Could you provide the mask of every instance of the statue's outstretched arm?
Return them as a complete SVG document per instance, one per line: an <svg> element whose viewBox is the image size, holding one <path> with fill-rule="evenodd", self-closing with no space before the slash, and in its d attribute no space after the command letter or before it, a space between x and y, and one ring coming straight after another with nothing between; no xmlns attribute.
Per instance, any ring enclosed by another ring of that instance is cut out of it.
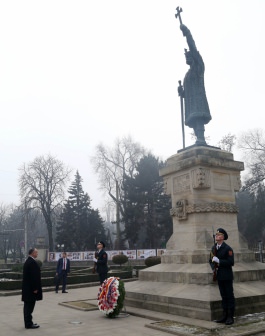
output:
<svg viewBox="0 0 265 336"><path fill-rule="evenodd" d="M182 31L184 36L186 37L187 43L189 47L189 49L192 53L197 52L197 50L194 39L193 38L190 31L185 25L181 24L180 27L180 28Z"/></svg>

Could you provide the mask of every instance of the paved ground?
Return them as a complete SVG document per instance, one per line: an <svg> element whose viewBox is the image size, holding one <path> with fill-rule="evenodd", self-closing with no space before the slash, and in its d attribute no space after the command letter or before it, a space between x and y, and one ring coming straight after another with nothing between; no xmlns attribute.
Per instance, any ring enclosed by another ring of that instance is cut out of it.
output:
<svg viewBox="0 0 265 336"><path fill-rule="evenodd" d="M71 301L83 300L96 305L96 298L99 286L92 286L81 288L68 288L68 294L63 294L60 292L56 294L52 291L44 292L44 300L37 302L33 315L35 323L40 325L40 329L30 330L24 328L23 319L23 303L18 291L16 295L8 296L0 296L0 335L11 336L26 335L33 333L40 336L73 335L77 336L84 335L94 336L101 335L130 336L153 335L168 336L169 332L176 335L228 335L234 336L245 335L265 335L265 325L259 323L255 323L256 327L250 326L248 320L245 327L235 325L228 327L211 322L196 320L129 307L126 307L127 316L124 314L120 317L113 319L106 318L99 310L84 311L71 308L61 305L61 303ZM166 326L166 329L161 328L160 321L170 320L173 324ZM192 324L195 328L189 328Z"/></svg>

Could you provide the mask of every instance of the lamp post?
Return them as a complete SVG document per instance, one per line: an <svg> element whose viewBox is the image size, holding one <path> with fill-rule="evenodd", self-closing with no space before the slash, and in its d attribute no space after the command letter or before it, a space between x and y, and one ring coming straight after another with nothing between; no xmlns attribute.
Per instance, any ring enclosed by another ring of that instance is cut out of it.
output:
<svg viewBox="0 0 265 336"><path fill-rule="evenodd" d="M62 252L64 248L64 244L59 244L57 245L58 251L61 251Z"/></svg>

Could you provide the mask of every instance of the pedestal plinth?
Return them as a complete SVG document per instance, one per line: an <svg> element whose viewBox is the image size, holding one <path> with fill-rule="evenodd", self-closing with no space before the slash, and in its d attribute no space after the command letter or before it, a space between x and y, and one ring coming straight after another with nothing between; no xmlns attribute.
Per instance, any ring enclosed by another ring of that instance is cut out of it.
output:
<svg viewBox="0 0 265 336"><path fill-rule="evenodd" d="M233 154L216 148L205 146L193 146L169 158L166 167L160 170L160 175L164 177L165 192L171 196L172 201L173 233L167 244L167 253L161 257L161 264L140 271L139 281L126 284L126 304L138 307L195 318L207 320L212 320L218 317L221 310L221 300L217 284L212 282L212 271L209 265L209 255L213 242L213 234L220 226L228 232L229 237L227 243L233 248L235 256L234 277L234 286L236 301L236 314L240 315L251 312L265 311L265 287L262 282L265 278L265 265L255 261L254 254L248 250L246 242L239 232L237 222L237 207L235 203L235 192L240 189L240 173L244 168L244 163L233 160Z"/></svg>

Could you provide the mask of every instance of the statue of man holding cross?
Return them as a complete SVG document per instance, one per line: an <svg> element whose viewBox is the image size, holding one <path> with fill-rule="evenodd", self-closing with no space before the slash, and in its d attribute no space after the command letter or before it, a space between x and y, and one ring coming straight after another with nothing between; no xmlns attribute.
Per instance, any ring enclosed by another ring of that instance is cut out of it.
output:
<svg viewBox="0 0 265 336"><path fill-rule="evenodd" d="M181 98L184 99L185 113L185 125L193 128L197 139L196 141L196 145L206 145L204 134L205 129L204 126L206 124L211 120L211 116L206 95L204 83L204 73L205 69L203 60L196 46L190 31L182 22L180 14L183 10L177 6L177 11L176 18L179 17L180 23L180 28L183 34L186 38L189 50L185 49L186 62L190 67L185 76L183 86L179 85L178 92Z"/></svg>

